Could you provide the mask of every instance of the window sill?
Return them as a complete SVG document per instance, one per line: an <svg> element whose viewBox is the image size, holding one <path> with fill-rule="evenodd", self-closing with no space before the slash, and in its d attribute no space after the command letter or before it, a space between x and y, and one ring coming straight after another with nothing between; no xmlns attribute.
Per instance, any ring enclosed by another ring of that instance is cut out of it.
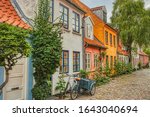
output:
<svg viewBox="0 0 150 117"><path fill-rule="evenodd" d="M81 34L77 32L73 32L75 31L71 32L76 35L81 36Z"/></svg>

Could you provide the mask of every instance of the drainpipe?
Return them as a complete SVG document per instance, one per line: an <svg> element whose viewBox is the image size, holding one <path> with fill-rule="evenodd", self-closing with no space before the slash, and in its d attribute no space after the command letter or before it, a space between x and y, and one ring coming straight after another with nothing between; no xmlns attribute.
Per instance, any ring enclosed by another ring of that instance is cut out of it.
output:
<svg viewBox="0 0 150 117"><path fill-rule="evenodd" d="M85 70L85 49L84 45L85 31L85 24L84 26L85 22L84 20L85 14L84 17L82 19L82 48L83 58L82 62L83 60L83 70Z"/></svg>

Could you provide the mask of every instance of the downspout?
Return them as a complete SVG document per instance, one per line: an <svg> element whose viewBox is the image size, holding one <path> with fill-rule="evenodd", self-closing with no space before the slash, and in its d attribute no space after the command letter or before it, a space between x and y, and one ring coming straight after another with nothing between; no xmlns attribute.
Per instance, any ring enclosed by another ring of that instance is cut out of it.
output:
<svg viewBox="0 0 150 117"><path fill-rule="evenodd" d="M84 45L85 31L85 24L84 26L85 22L84 20L85 14L84 17L82 19L82 49L83 57L82 55L83 59L82 62L83 60L83 70L87 69L85 67L85 49Z"/></svg>

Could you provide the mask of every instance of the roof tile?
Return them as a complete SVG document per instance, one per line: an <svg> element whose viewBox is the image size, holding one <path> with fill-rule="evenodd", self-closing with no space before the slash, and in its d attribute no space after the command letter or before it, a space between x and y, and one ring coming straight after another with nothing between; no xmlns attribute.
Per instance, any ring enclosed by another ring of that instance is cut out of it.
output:
<svg viewBox="0 0 150 117"><path fill-rule="evenodd" d="M20 27L26 29L30 29L30 26L22 20L21 19L19 15L17 13L15 9L11 3L10 0L0 0L0 22L2 23L6 23L11 24L11 25Z"/></svg>

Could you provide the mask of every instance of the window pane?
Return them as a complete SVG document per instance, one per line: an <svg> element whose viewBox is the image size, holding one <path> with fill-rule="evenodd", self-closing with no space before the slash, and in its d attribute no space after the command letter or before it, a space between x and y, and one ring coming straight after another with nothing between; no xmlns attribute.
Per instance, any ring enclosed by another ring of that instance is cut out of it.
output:
<svg viewBox="0 0 150 117"><path fill-rule="evenodd" d="M79 32L79 26L80 28L79 24L80 24L79 18L79 14L78 14L74 12L73 13L73 18L72 22L73 20L72 24L75 24L75 27L73 27L73 31L80 33Z"/></svg>
<svg viewBox="0 0 150 117"><path fill-rule="evenodd" d="M63 51L62 56L62 60L60 62L60 72L63 73L69 72L69 52L67 51Z"/></svg>
<svg viewBox="0 0 150 117"><path fill-rule="evenodd" d="M68 28L68 10L65 6L61 5L60 6L60 10L61 20L63 24L64 27L67 28Z"/></svg>

